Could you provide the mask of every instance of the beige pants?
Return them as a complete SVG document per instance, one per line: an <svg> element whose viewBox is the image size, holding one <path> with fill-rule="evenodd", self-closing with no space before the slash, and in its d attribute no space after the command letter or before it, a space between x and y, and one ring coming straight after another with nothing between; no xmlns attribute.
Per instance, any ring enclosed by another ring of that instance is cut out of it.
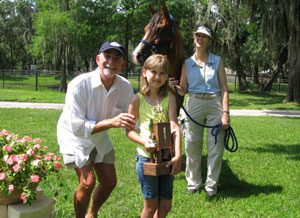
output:
<svg viewBox="0 0 300 218"><path fill-rule="evenodd" d="M188 184L188 190L192 191L199 189L202 183L201 172L201 164L203 145L203 138L204 128L196 124L187 117L185 120L184 129L186 158L186 177ZM207 174L205 184L206 191L216 193L221 169L224 147L224 136L225 131L222 129L217 138L217 144L215 144L215 137L211 133L210 127L207 131ZM221 122L222 110L221 100L220 96L210 99L201 99L190 96L187 99L186 108L191 117L199 123L211 126L215 125Z"/></svg>

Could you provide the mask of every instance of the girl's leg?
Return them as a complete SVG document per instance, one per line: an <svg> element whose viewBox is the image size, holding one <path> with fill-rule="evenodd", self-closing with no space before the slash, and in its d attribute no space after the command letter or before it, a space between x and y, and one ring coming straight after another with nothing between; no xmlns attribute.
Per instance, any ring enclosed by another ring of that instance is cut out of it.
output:
<svg viewBox="0 0 300 218"><path fill-rule="evenodd" d="M167 215L171 209L172 205L172 200L170 199L160 199L158 202L158 209L155 214L154 217L155 218L163 218L167 217Z"/></svg>
<svg viewBox="0 0 300 218"><path fill-rule="evenodd" d="M141 218L152 218L156 212L158 208L158 199L156 198L152 198L154 199L144 199L144 207L141 214Z"/></svg>

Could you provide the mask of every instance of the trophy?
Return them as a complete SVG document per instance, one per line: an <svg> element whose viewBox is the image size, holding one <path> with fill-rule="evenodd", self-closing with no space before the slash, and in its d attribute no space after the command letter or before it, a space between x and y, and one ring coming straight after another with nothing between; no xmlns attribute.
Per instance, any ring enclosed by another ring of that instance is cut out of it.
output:
<svg viewBox="0 0 300 218"><path fill-rule="evenodd" d="M153 121L150 122L150 128L149 128L152 133L152 138L155 142L157 147L156 147L155 151L150 154L150 162L146 163L144 163L144 175L148 175L155 176L170 174L171 170L171 167L166 168L166 164L171 160L174 155L173 140L173 136L171 133L170 123L168 122L161 122L162 118L162 111L160 108L158 115L158 122L153 123Z"/></svg>

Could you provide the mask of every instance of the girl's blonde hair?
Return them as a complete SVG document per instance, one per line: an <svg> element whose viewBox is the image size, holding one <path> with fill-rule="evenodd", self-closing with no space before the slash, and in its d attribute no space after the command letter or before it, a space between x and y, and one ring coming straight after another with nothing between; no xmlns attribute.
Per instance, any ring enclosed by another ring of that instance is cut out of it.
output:
<svg viewBox="0 0 300 218"><path fill-rule="evenodd" d="M142 70L142 73L140 77L140 92L144 95L149 95L150 93L149 87L147 79L143 76L143 72L147 70L151 70L154 66L157 67L161 68L163 72L167 74L169 77L170 71L170 66L169 61L166 55L156 54L152 54L154 55L149 56L144 63ZM162 96L166 96L168 92L168 79L163 86L160 89L159 95Z"/></svg>

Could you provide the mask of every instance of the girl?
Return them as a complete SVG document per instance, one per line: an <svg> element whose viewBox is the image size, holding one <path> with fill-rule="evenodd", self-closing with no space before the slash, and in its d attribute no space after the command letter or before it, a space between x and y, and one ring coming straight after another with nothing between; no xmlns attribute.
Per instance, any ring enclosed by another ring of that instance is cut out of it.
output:
<svg viewBox="0 0 300 218"><path fill-rule="evenodd" d="M137 149L137 164L136 166L137 174L141 187L144 200L144 207L141 214L141 218L148 217L166 217L172 206L173 180L173 176L180 171L181 161L180 132L177 122L176 109L176 101L175 96L168 91L168 81L170 70L169 62L167 56L156 54L149 57L145 62L142 70L140 86L140 92L134 96L129 106L128 113L132 114L138 122L140 131L138 132L134 130L127 130L127 136L132 140L138 144ZM156 148L151 145L151 140L149 140L151 133L150 128L152 122L170 122L171 132L175 134L174 138L175 156L168 163L166 167L171 167L171 175L153 176L144 175L143 164L150 161L150 152L153 152Z"/></svg>

